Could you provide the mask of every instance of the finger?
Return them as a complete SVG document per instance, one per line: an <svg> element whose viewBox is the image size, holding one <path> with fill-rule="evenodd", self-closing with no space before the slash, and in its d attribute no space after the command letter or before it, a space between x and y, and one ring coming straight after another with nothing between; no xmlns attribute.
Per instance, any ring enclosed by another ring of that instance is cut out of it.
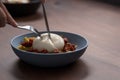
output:
<svg viewBox="0 0 120 80"><path fill-rule="evenodd" d="M4 27L7 21L7 19L6 15L2 9L0 7L0 27Z"/></svg>
<svg viewBox="0 0 120 80"><path fill-rule="evenodd" d="M15 27L17 27L18 24L17 23L9 13L8 11L2 2L0 2L0 7L2 8L6 15L7 19L7 23Z"/></svg>

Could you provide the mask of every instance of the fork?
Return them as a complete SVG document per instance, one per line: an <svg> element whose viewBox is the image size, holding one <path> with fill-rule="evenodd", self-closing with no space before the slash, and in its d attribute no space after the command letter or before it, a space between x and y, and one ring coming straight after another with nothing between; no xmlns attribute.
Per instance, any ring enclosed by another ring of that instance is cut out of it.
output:
<svg viewBox="0 0 120 80"><path fill-rule="evenodd" d="M31 31L36 34L37 34L37 36L41 37L41 36L38 30L32 26L28 25L24 25L26 26L17 26L16 28L22 29L26 30Z"/></svg>

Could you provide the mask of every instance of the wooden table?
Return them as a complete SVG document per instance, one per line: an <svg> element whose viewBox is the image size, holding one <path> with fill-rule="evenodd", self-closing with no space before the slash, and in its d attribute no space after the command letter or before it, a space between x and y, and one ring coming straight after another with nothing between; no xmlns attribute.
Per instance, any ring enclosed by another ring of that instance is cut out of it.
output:
<svg viewBox="0 0 120 80"><path fill-rule="evenodd" d="M105 3L95 1L87 0L89 1L83 0L48 0L47 5L47 13L51 30L55 30L71 32L78 34L80 34L88 39L89 43L89 45L86 51L82 57L77 61L73 64L65 67L55 68L46 68L34 67L24 63L24 62L20 61L18 57L16 56L12 50L10 45L10 41L14 36L26 33L28 33L28 31L21 30L14 28L9 25L5 25L7 26L3 28L0 28L0 76L0 80L120 80L120 8L116 6ZM44 21L42 11L40 7L38 11L35 15L33 15L20 18L15 18L18 23L22 25L27 24L31 25L35 27L41 31L44 31L45 29Z"/></svg>

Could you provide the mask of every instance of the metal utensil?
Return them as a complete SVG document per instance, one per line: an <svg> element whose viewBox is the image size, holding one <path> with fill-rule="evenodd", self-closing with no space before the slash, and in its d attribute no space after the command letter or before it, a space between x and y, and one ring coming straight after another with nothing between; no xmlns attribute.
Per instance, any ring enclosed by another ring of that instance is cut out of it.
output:
<svg viewBox="0 0 120 80"><path fill-rule="evenodd" d="M41 3L43 11L45 21L46 27L48 34L48 38L51 39L50 32L50 30L47 17L46 12L45 6L43 2L41 0Z"/></svg>
<svg viewBox="0 0 120 80"><path fill-rule="evenodd" d="M16 28L27 30L31 31L38 35L40 37L42 36L40 35L38 30L35 28L29 25L24 25L26 26L17 26Z"/></svg>

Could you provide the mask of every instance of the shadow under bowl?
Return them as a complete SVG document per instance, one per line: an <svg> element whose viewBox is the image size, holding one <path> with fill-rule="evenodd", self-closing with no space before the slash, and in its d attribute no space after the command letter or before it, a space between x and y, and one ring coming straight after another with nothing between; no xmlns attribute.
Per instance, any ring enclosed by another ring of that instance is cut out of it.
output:
<svg viewBox="0 0 120 80"><path fill-rule="evenodd" d="M36 13L36 12L40 6L41 5L40 0L30 0L30 2L28 3L7 3L9 2L5 3L4 1L4 4L10 13L13 17L19 17L28 16L33 14Z"/></svg>
<svg viewBox="0 0 120 80"><path fill-rule="evenodd" d="M30 52L18 49L18 47L21 43L23 41L24 37L36 37L36 34L32 33L25 34L17 36L14 37L11 41L11 46L14 52L20 59L29 64L36 65L34 66L47 67L55 67L64 66L69 64L72 63L80 58L86 50L88 46L88 42L85 38L80 35L72 33L67 32L55 31L51 31L51 32L65 37L68 38L69 42L74 44L78 46L77 47L75 51L68 52L64 53L40 53ZM46 33L44 32L40 32L40 34L42 33Z"/></svg>

